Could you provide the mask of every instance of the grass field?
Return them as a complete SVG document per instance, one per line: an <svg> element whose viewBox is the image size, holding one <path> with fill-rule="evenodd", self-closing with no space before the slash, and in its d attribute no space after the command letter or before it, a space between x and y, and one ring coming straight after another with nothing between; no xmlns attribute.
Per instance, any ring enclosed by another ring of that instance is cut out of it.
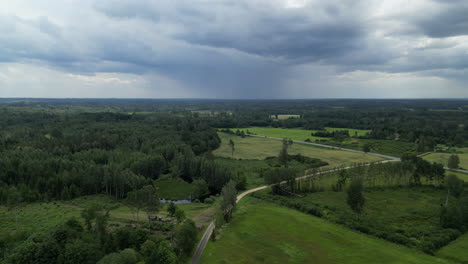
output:
<svg viewBox="0 0 468 264"><path fill-rule="evenodd" d="M283 138L287 138L300 141L304 141L309 138L311 141L315 141L317 139L326 139L328 138L310 136L312 132L313 133L318 132L315 130L293 129L278 128L264 127L251 127L247 128L235 128L230 130L235 131L238 129L245 132L249 129L249 132L254 133L258 135L274 137ZM350 136L363 136L371 130L364 130L341 128L334 128L328 127L324 129L329 132L334 131L348 130Z"/></svg>
<svg viewBox="0 0 468 264"><path fill-rule="evenodd" d="M300 118L300 115L297 115L292 114L288 115L273 115L269 116L273 119L282 120L284 120L292 118Z"/></svg>
<svg viewBox="0 0 468 264"><path fill-rule="evenodd" d="M366 201L363 213L358 220L346 203L346 193L329 191L306 194L302 197L290 196L277 196L270 194L268 190L263 191L253 194L257 197L280 204L295 206L294 208L314 208L320 211L323 218L335 223L338 223L356 230L365 230L364 232L401 244L421 250L434 251L447 244L456 237L451 230L441 228L439 222L440 206L443 202L445 194L444 190L429 186L408 188L378 188L366 190L364 194Z"/></svg>
<svg viewBox="0 0 468 264"><path fill-rule="evenodd" d="M27 232L38 232L47 230L72 217L76 217L81 220L80 214L83 209L95 203L103 204L111 208L109 223L120 225L134 220L133 212L129 208L121 203L122 201L116 200L109 196L99 195L97 196L86 196L68 201L60 201L45 203L34 203L28 204L20 208L10 211L5 207L0 207L0 235L10 233L16 230L16 214L18 217L18 229ZM205 224L210 220L213 213L212 205L197 203L177 205L185 211L187 217L191 218L198 224ZM146 214L142 211L139 212L139 221L146 221ZM165 208L161 208L159 215L167 215Z"/></svg>
<svg viewBox="0 0 468 264"><path fill-rule="evenodd" d="M468 182L468 174L455 172L446 171L446 175L450 174L454 174L455 175L460 179L464 180L467 184Z"/></svg>
<svg viewBox="0 0 468 264"><path fill-rule="evenodd" d="M232 222L223 228L221 238L215 242L209 242L202 256L200 263L216 264L233 263L358 263L412 263L416 264L431 263L450 263L450 262L417 252L407 248L349 230L345 228L303 213L247 197L239 205Z"/></svg>
<svg viewBox="0 0 468 264"><path fill-rule="evenodd" d="M222 141L221 146L213 153L218 156L239 159L264 159L267 157L278 156L282 146L282 142L277 140L253 137L247 137L243 138L234 135L223 133L218 133ZM314 158L318 158L329 163L328 168L349 164L365 162L372 162L382 160L381 158L369 155L344 151L322 148L296 143L289 147L289 154L299 154ZM235 151L233 157L231 154L231 149L228 144L230 138L235 142Z"/></svg>
<svg viewBox="0 0 468 264"><path fill-rule="evenodd" d="M262 172L268 170L273 169L278 163L277 159L269 160L238 160L229 158L217 157L216 162L221 165L228 168L233 172L238 172L245 176L247 181L247 189L249 189L260 186L265 184L264 180L262 176ZM311 166L294 160L289 162L289 168L295 169L300 173L302 173L311 168Z"/></svg>
<svg viewBox="0 0 468 264"><path fill-rule="evenodd" d="M430 154L423 157L423 158L429 161L444 164L444 166L447 166L449 157L453 154L450 153L432 153ZM460 157L460 162L459 167L464 169L468 169L468 153L465 153L461 154L456 154Z"/></svg>
<svg viewBox="0 0 468 264"><path fill-rule="evenodd" d="M248 130L252 133L263 136L268 136L280 138L289 138L294 140L303 141L307 139L311 140L313 142L317 140L321 140L323 144L333 145L351 149L362 150L365 145L369 145L372 152L401 157L406 152L415 152L415 144L408 142L392 140L363 139L361 138L348 138L341 142L334 141L333 138L327 138L310 136L312 132L317 132L313 130L293 129L262 127L249 127L251 128L238 129L245 132ZM363 130L340 128L333 128L327 127L326 130L328 131L345 130L349 131L350 136L363 136L371 130ZM237 128L231 130L236 132Z"/></svg>
<svg viewBox="0 0 468 264"><path fill-rule="evenodd" d="M192 185L181 180L167 179L162 179L154 182L154 183L159 189L159 194L161 198L169 199L174 200L179 200L188 199L191 195L193 190L193 186Z"/></svg>
<svg viewBox="0 0 468 264"><path fill-rule="evenodd" d="M455 262L460 263L468 263L468 233L467 233L448 245L439 250L436 254L436 256L452 260Z"/></svg>

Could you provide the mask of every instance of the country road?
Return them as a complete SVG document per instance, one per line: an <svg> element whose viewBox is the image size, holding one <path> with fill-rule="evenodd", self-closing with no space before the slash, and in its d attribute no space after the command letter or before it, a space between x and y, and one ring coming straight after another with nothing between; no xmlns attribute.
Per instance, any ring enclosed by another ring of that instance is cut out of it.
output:
<svg viewBox="0 0 468 264"><path fill-rule="evenodd" d="M202 238L197 246L196 250L192 258L191 264L197 264L213 232L215 224L213 220L209 225L202 237ZM362 166L369 166L372 164L392 162L398 162L399 160L392 159L394 160L387 160L359 165L333 169L312 174L301 176L296 178L296 180L299 180L307 178L318 175L349 169ZM236 203L237 203L243 198L249 194L255 192L256 192L270 187L274 185L266 185L245 191L241 193L237 196ZM286 181L278 183L281 184L286 184Z"/></svg>
<svg viewBox="0 0 468 264"><path fill-rule="evenodd" d="M363 164L362 165L350 166L339 168L329 170L303 176L297 177L296 180L299 180L314 176L333 172L343 170L345 170L361 166L369 166L372 164L392 162L398 162L402 160L397 157L375 153L367 152L356 150L315 143L300 141L293 140L293 142L298 143L316 146L333 149L365 154L376 156L388 159L383 161ZM197 264L210 238L215 227L214 221L212 221L206 230L203 236L198 245L191 262L193 264ZM265 185L260 187L259 187L245 191L238 195L236 200L236 204L244 197L251 193L256 192L270 187L273 185ZM251 134L246 134L248 136L273 139L278 140L284 140L281 138L271 137L255 135ZM452 169L444 167L445 170L459 172L468 174L468 170ZM285 184L285 181L278 184Z"/></svg>

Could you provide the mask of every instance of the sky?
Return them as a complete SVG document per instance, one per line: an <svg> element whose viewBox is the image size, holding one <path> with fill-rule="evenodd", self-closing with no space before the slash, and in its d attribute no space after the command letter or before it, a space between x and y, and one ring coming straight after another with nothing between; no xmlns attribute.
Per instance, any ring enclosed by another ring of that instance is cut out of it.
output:
<svg viewBox="0 0 468 264"><path fill-rule="evenodd" d="M95 98L213 98L234 99L377 98L468 98L468 1L464 0L244 0L118 0L17 0L13 1L0 1L0 97Z"/></svg>

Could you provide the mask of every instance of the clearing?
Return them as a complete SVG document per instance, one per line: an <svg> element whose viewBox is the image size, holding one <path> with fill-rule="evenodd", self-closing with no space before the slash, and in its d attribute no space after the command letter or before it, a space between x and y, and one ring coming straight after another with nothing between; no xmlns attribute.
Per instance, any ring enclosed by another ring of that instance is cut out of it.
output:
<svg viewBox="0 0 468 264"><path fill-rule="evenodd" d="M434 162L440 163L447 167L448 163L448 160L452 153L432 153L430 154L423 157L423 158L429 161ZM468 153L464 152L466 153L460 154L456 154L459 156L460 162L459 167L463 169L468 169Z"/></svg>
<svg viewBox="0 0 468 264"><path fill-rule="evenodd" d="M223 133L218 133L222 141L220 148L213 152L215 155L223 157L238 159L255 159L259 160L278 155L282 147L282 142L277 140L264 138L252 137L247 137L243 138L239 136ZM289 154L300 154L308 157L320 159L329 163L329 165L322 168L328 168L357 163L366 163L379 161L384 159L375 156L363 154L317 147L296 143L295 143L288 148ZM234 155L232 155L231 149L228 143L231 138L235 144L235 148Z"/></svg>

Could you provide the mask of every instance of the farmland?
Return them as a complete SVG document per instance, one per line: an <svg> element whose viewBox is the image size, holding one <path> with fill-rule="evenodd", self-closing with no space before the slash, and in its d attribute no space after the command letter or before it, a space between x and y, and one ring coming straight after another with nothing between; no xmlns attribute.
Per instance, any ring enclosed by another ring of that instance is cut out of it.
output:
<svg viewBox="0 0 468 264"><path fill-rule="evenodd" d="M201 263L324 263L451 263L413 250L355 232L312 216L252 198L247 198L245 202L241 202L232 223L222 229L220 238L215 242L209 242L200 262Z"/></svg>
<svg viewBox="0 0 468 264"><path fill-rule="evenodd" d="M423 157L427 160L429 161L444 164L444 166L447 166L449 157L453 154L450 153L432 153ZM468 152L463 152L465 153L457 154L460 160L460 164L459 167L464 169L468 169Z"/></svg>
<svg viewBox="0 0 468 264"><path fill-rule="evenodd" d="M223 133L219 133L221 140L221 147L214 151L214 154L218 156L239 159L264 159L268 157L277 156L281 149L281 142L277 140L253 137L248 137L242 138L238 136ZM289 149L290 154L300 154L309 157L321 159L329 163L328 168L345 165L349 165L354 163L373 162L378 161L383 159L374 156L363 154L330 149L316 147L300 144L292 144ZM234 155L232 155L231 149L228 143L231 138L234 141L235 145Z"/></svg>
<svg viewBox="0 0 468 264"><path fill-rule="evenodd" d="M303 141L309 139L313 141L319 139L325 139L327 138L313 136L310 134L317 132L317 130L292 129L280 128L262 127L251 127L247 128L236 128L230 129L234 131L239 130L246 132L248 131L255 134L265 136L275 137L282 138L286 138L294 140ZM325 130L329 132L338 131L348 130L350 136L363 136L371 130L363 130L343 128L336 128L326 127Z"/></svg>

